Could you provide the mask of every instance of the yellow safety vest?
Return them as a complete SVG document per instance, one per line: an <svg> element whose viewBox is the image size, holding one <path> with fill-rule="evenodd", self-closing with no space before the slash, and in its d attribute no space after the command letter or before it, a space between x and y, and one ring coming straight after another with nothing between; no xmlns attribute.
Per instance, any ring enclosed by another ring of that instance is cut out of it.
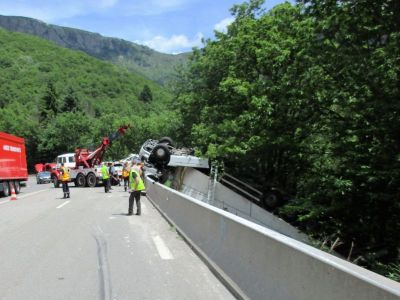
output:
<svg viewBox="0 0 400 300"><path fill-rule="evenodd" d="M66 181L70 181L71 177L70 179L70 175L66 167L61 167L61 181L66 182Z"/></svg>
<svg viewBox="0 0 400 300"><path fill-rule="evenodd" d="M108 179L110 177L109 174L108 167L105 165L103 165L101 169L102 175L102 179Z"/></svg>
<svg viewBox="0 0 400 300"><path fill-rule="evenodd" d="M134 170L132 168L130 175L130 185L131 189L136 191L140 191L145 189L145 186L142 179L138 173ZM133 178L133 173L135 173L137 177L138 179L139 177L139 183L136 185L136 178ZM136 188L135 190L135 186L136 186Z"/></svg>

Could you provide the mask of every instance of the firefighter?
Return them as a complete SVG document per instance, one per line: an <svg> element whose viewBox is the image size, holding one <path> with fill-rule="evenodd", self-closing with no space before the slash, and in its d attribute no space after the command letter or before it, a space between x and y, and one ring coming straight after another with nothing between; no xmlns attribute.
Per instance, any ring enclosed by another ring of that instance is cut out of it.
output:
<svg viewBox="0 0 400 300"><path fill-rule="evenodd" d="M107 163L103 163L101 170L102 176L102 180L104 185L105 193L110 192L109 190L110 186L110 180L109 169L106 164Z"/></svg>
<svg viewBox="0 0 400 300"><path fill-rule="evenodd" d="M62 162L60 172L61 173L60 177L62 185L64 195L63 198L70 198L70 195L68 183L70 180L70 175L67 168L66 168Z"/></svg>
<svg viewBox="0 0 400 300"><path fill-rule="evenodd" d="M145 187L142 179L137 168L132 167L131 170L129 179L131 191L130 190L131 193L129 198L129 202L128 215L132 215L133 213L133 209L134 201L136 201L137 211L136 215L141 215L141 204L140 199L141 195L141 191L145 189ZM135 165L139 165L140 163L139 162Z"/></svg>

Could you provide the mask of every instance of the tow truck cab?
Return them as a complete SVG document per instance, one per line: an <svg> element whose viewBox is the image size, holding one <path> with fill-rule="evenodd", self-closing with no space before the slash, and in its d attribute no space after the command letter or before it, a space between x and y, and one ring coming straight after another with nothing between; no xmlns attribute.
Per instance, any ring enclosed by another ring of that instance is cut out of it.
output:
<svg viewBox="0 0 400 300"><path fill-rule="evenodd" d="M68 153L64 154L57 156L56 161L56 167L59 168L60 168L62 163L64 163L64 166L68 168L74 168L75 166L75 153Z"/></svg>

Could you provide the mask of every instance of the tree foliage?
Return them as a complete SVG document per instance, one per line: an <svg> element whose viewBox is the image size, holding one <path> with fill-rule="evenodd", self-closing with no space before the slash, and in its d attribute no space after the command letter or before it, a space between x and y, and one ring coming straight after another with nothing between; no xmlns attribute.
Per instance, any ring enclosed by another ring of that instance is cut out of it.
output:
<svg viewBox="0 0 400 300"><path fill-rule="evenodd" d="M158 130L163 127L164 134L170 134L166 130L173 127L165 116L170 114L167 109L171 100L171 95L166 89L143 77L108 63L103 62L85 54L62 48L38 38L26 34L12 33L0 29L0 130L26 138L28 163L31 170L35 163L53 161L58 154L72 151L77 147L96 148L104 137L114 132L123 124L131 124L135 132L142 127ZM115 143L106 153L106 159L119 159L133 152L138 152L140 145L148 138L156 138L162 135L155 131L147 130L149 136L139 135L130 137L135 139L134 143L124 137ZM138 98L146 85L151 92L153 105L145 105Z"/></svg>
<svg viewBox="0 0 400 300"><path fill-rule="evenodd" d="M139 97L140 100L144 102L150 102L154 99L153 98L152 92L150 88L147 84L145 85L144 85L143 89L140 94Z"/></svg>
<svg viewBox="0 0 400 300"><path fill-rule="evenodd" d="M288 193L293 199L279 213L319 239L341 239L342 245L335 250L347 255L354 244L352 256L373 268L377 262L398 262L400 222L400 147L399 56L399 11L397 1L305 1L294 6L288 3L279 5L266 13L262 8L263 1L253 0L233 7L232 12L235 18L226 33L216 32L216 39L207 41L204 48L194 51L189 64L180 76L181 81L175 88L177 105L183 122L180 130L209 157L222 160L227 170L265 191L274 186Z"/></svg>

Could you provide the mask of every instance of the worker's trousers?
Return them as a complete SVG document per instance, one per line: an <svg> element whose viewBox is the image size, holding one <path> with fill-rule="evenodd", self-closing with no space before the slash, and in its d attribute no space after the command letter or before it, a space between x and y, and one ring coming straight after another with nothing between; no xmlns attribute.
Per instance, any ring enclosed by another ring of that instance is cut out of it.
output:
<svg viewBox="0 0 400 300"><path fill-rule="evenodd" d="M62 181L62 185L63 193L69 193L69 189L68 182L66 181Z"/></svg>
<svg viewBox="0 0 400 300"><path fill-rule="evenodd" d="M126 192L127 190L127 189L129 186L129 177L125 177L123 178L124 182L124 188Z"/></svg>
<svg viewBox="0 0 400 300"><path fill-rule="evenodd" d="M105 189L105 193L109 192L110 188L110 178L106 179L103 179L104 189Z"/></svg>
<svg viewBox="0 0 400 300"><path fill-rule="evenodd" d="M140 199L141 195L141 191L132 191L129 198L129 205L128 214L132 214L133 212L134 201L136 200L137 212L138 216L139 215L141 214L141 204Z"/></svg>

